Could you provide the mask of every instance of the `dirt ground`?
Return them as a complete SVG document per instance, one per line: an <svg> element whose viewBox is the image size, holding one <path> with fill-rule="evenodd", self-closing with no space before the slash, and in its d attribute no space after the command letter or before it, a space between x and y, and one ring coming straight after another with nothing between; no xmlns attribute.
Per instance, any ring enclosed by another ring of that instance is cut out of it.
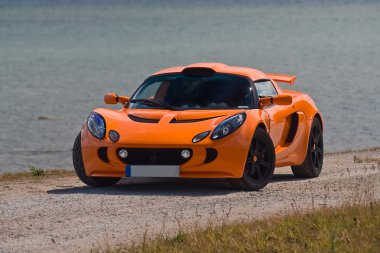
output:
<svg viewBox="0 0 380 253"><path fill-rule="evenodd" d="M362 151L338 153L325 155L324 168L320 177L309 180L299 180L293 177L290 168L278 168L272 181L266 188L257 192L247 192L235 191L224 180L200 180L146 179L122 180L117 186L105 188L92 188L84 186L75 176L51 177L0 181L0 252L88 252L93 249L107 249L123 245L135 244L162 234L170 236L176 234L180 229L186 231L198 226L217 225L225 222L244 221L281 215L307 209L338 205L363 198L380 199L380 148Z"/></svg>

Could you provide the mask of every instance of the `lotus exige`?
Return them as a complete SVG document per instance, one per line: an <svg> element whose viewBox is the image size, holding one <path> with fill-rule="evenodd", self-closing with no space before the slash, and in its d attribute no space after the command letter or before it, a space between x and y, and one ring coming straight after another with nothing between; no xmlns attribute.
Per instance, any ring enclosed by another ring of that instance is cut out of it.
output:
<svg viewBox="0 0 380 253"><path fill-rule="evenodd" d="M321 114L312 99L305 93L280 89L278 82L293 84L296 76L266 73L250 68L228 66L220 63L198 63L183 67L176 67L162 70L147 78L131 97L119 96L114 93L107 93L104 98L106 104L121 104L123 109L111 109L99 108L92 111L76 140L73 149L73 163L76 172L81 181L90 186L107 186L115 184L123 177L168 177L191 178L228 178L234 186L248 190L258 190L267 185L273 174L275 167L290 166L296 177L317 177L322 170L323 156L323 127Z"/></svg>

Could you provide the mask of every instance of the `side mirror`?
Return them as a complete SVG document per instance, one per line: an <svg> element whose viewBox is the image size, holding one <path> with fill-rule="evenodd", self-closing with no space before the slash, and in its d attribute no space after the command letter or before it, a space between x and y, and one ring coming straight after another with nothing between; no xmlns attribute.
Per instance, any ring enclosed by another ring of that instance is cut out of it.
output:
<svg viewBox="0 0 380 253"><path fill-rule="evenodd" d="M260 108L264 108L266 106L271 104L282 105L291 105L292 103L292 98L290 95L282 94L281 94L274 97L268 97L260 98Z"/></svg>
<svg viewBox="0 0 380 253"><path fill-rule="evenodd" d="M125 107L127 106L130 100L130 98L125 96L119 96L115 93L107 93L106 95L105 93L104 100L105 104L115 104L119 103L123 105Z"/></svg>

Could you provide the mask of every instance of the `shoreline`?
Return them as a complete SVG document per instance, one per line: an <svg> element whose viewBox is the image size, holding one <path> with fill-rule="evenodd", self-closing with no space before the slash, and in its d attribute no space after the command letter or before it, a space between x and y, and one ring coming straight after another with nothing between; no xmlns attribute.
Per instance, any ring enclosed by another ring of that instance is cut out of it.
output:
<svg viewBox="0 0 380 253"><path fill-rule="evenodd" d="M63 176L68 177L72 176L76 177L75 171L71 168L54 169L44 168L38 168L43 170L45 174L38 176L34 176L30 170L30 168L34 166L29 166L29 171L14 172L8 171L4 172L0 172L0 182L4 181L13 180L39 179L44 179L53 178L57 176ZM376 151L380 152L380 147L369 147L371 148L366 148L355 150L351 150L349 149L340 151L332 152L327 152L323 155L327 156L345 154L349 153L362 152L367 152ZM365 158L364 160L359 158L359 159L353 162L360 163L366 163ZM376 160L380 165L380 159ZM354 161L356 156L353 156ZM275 168L278 169L282 167Z"/></svg>
<svg viewBox="0 0 380 253"><path fill-rule="evenodd" d="M73 170L72 166L72 162L68 163L71 165L69 167L56 165L51 167L42 165L37 162L29 162L31 163L26 163L27 165L19 167L0 167L0 181L3 174L28 174L29 172L28 167L37 167L42 168L46 171L71 171ZM370 151L376 149L380 149L380 146L375 146L371 147L362 148L354 149L344 149L337 151L331 151L325 152L325 155L336 154L343 154L349 152L355 152ZM66 150L61 152L69 152L68 156L64 159L67 159L71 161L71 150ZM52 161L54 157L52 155L51 159ZM26 159L25 156L24 159ZM1 154L0 157L1 159ZM33 156L32 154L31 157ZM47 163L42 163L45 164Z"/></svg>

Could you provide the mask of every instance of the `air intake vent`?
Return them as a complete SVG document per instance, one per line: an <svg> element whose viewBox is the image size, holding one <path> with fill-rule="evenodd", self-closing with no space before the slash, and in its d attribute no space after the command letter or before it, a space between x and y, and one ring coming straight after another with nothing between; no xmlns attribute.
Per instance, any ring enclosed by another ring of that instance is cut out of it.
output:
<svg viewBox="0 0 380 253"><path fill-rule="evenodd" d="M193 119L188 119L178 120L175 118L174 118L169 122L172 123L188 123L199 122L208 120L216 118L223 116L225 115L221 115L219 116L205 118Z"/></svg>
<svg viewBox="0 0 380 253"><path fill-rule="evenodd" d="M192 158L192 150L188 148L156 148L158 149L150 148L122 148L127 150L128 154L127 158L119 158L124 162L131 165L180 165L188 161ZM181 157L181 152L184 150L190 150L190 156L186 158ZM120 148L116 151L119 152Z"/></svg>
<svg viewBox="0 0 380 253"><path fill-rule="evenodd" d="M159 121L159 119L150 119L138 117L130 114L128 114L128 117L132 120L137 122L146 123L158 123Z"/></svg>
<svg viewBox="0 0 380 253"><path fill-rule="evenodd" d="M107 152L107 147L100 147L98 150L98 156L103 162L108 163L109 163L109 160Z"/></svg>
<svg viewBox="0 0 380 253"><path fill-rule="evenodd" d="M185 75L190 76L198 77L203 76L211 76L215 73L216 73L213 69L209 68L199 67L191 67L183 69L182 73Z"/></svg>
<svg viewBox="0 0 380 253"><path fill-rule="evenodd" d="M212 148L206 148L206 158L204 162L205 163L209 163L215 160L218 154L217 150Z"/></svg>
<svg viewBox="0 0 380 253"><path fill-rule="evenodd" d="M291 116L291 121L289 133L287 139L287 143L291 143L293 140L296 134L298 127L299 117L298 113L293 113Z"/></svg>

